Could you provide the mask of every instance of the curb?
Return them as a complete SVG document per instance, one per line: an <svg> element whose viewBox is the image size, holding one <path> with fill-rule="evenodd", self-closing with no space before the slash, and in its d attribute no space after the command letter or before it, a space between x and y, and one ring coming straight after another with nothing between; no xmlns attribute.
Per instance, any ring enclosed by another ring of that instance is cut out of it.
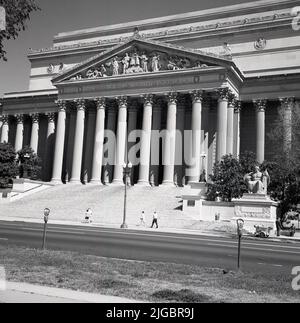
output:
<svg viewBox="0 0 300 323"><path fill-rule="evenodd" d="M92 303L115 303L119 304L124 303L143 303L140 301L132 300L120 297L111 296L96 294L70 290L51 287L48 287L23 283L7 282L7 290L14 292L19 292L27 294L32 294L64 299Z"/></svg>

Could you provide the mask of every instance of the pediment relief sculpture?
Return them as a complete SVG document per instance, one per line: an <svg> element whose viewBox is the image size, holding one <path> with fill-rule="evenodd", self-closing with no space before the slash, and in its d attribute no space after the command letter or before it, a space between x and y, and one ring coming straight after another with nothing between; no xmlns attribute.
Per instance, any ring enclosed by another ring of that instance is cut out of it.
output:
<svg viewBox="0 0 300 323"><path fill-rule="evenodd" d="M136 47L124 54L119 54L108 60L77 74L69 80L72 81L86 79L96 79L106 77L142 73L152 73L162 71L174 71L195 68L205 68L214 65L205 63L195 59L193 60L187 57L176 55L171 55L165 52L159 51L153 51L151 52L139 49L140 48Z"/></svg>

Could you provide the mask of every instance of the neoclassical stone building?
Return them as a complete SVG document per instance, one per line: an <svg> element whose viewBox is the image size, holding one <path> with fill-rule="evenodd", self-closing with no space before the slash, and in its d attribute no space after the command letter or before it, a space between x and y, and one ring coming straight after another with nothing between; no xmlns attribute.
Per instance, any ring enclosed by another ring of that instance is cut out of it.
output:
<svg viewBox="0 0 300 323"><path fill-rule="evenodd" d="M227 153L237 156L245 150L256 152L258 161L272 158L272 148L269 144L267 134L273 126L279 109L285 110L286 144L291 145L289 125L293 109L297 109L300 98L300 32L291 26L293 21L292 9L300 3L296 0L265 0L214 9L57 34L51 48L30 51L28 55L31 65L29 90L21 93L7 93L1 100L1 117L0 126L1 142L11 142L17 151L27 144L31 146L43 160L43 180L57 182L123 183L123 165L127 151L138 145L137 156L141 161L132 168L132 183L160 185L174 183L182 185L189 181L198 181L201 172L211 173L213 164ZM113 158L116 162L105 162L109 130L116 134L116 140L108 146L115 152ZM165 132L164 139L154 143L153 130ZM135 129L142 130L140 138L131 137L130 133ZM192 132L190 139L186 141L182 135L186 129ZM153 164L154 149L159 161ZM185 157L180 163L175 160L181 155ZM194 161L191 172L189 158Z"/></svg>

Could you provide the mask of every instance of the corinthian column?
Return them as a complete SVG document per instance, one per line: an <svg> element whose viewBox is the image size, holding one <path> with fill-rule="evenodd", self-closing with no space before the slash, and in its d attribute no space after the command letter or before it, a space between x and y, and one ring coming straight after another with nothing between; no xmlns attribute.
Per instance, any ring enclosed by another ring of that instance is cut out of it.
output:
<svg viewBox="0 0 300 323"><path fill-rule="evenodd" d="M189 150L191 155L190 158L191 165L189 182L198 182L200 177L201 169L201 144L202 114L202 91L194 91L192 94L192 137L190 143L190 148Z"/></svg>
<svg viewBox="0 0 300 323"><path fill-rule="evenodd" d="M36 114L32 114L30 115L32 122L32 128L31 133L30 146L35 153L37 153L38 148L39 132L39 115L37 112Z"/></svg>
<svg viewBox="0 0 300 323"><path fill-rule="evenodd" d="M2 124L1 139L1 143L8 142L9 128L9 119L8 115L2 115Z"/></svg>
<svg viewBox="0 0 300 323"><path fill-rule="evenodd" d="M149 185L150 165L151 142L152 119L153 97L152 95L144 95L144 100L143 123L142 130L141 144L140 159L140 166L139 179L138 184L143 185Z"/></svg>
<svg viewBox="0 0 300 323"><path fill-rule="evenodd" d="M23 142L24 126L24 116L21 114L17 114L19 115L15 115L15 116L17 120L16 139L15 137L15 151L17 152L21 150L23 146Z"/></svg>
<svg viewBox="0 0 300 323"><path fill-rule="evenodd" d="M113 184L122 184L123 182L123 165L125 161L125 154L127 139L127 98L125 97L119 97L121 98L117 98L119 107L118 119L117 132L116 158L114 172L114 177Z"/></svg>
<svg viewBox="0 0 300 323"><path fill-rule="evenodd" d="M265 159L265 113L267 102L267 100L263 100L262 99L254 101L254 103L256 110L256 154L257 160L259 163L263 163Z"/></svg>
<svg viewBox="0 0 300 323"><path fill-rule="evenodd" d="M163 185L174 185L174 171L175 157L176 135L176 128L177 106L177 93L169 93L168 98L167 125L163 157L164 170Z"/></svg>
<svg viewBox="0 0 300 323"><path fill-rule="evenodd" d="M286 156L288 157L290 152L292 148L292 113L295 100L294 98L281 98L280 100L281 104L281 108L283 113L283 150Z"/></svg>
<svg viewBox="0 0 300 323"><path fill-rule="evenodd" d="M61 178L62 176L62 171L64 152L65 133L66 123L66 103L67 102L59 100L61 101L57 101L58 108L59 108L57 125L56 134L56 139L54 155L53 170L52 179L51 181L55 184L61 184L62 182Z"/></svg>
<svg viewBox="0 0 300 323"><path fill-rule="evenodd" d="M222 158L225 154L226 156L227 144L227 135L228 105L229 89L227 88L223 88L218 90L219 99L218 100L218 105L217 126L217 155L216 160L220 162Z"/></svg>
<svg viewBox="0 0 300 323"><path fill-rule="evenodd" d="M83 100L79 100L75 102L77 110L77 114L75 132L74 149L73 156L72 171L70 183L80 183L81 181L81 177L82 157L83 151L84 137L84 133L85 111L85 101Z"/></svg>
<svg viewBox="0 0 300 323"><path fill-rule="evenodd" d="M234 95L231 93L230 92L228 104L227 124L227 137L226 142L227 140L227 145L226 154L229 154L233 155L234 149L234 112L236 99Z"/></svg>
<svg viewBox="0 0 300 323"><path fill-rule="evenodd" d="M105 100L104 98L100 98L96 100L97 115L96 118L96 125L94 145L92 175L91 183L93 184L97 184L101 185L102 170L103 152L104 137L105 127Z"/></svg>
<svg viewBox="0 0 300 323"><path fill-rule="evenodd" d="M234 138L234 157L238 158L240 155L240 122L242 102L241 101L237 101L235 102L234 115Z"/></svg>

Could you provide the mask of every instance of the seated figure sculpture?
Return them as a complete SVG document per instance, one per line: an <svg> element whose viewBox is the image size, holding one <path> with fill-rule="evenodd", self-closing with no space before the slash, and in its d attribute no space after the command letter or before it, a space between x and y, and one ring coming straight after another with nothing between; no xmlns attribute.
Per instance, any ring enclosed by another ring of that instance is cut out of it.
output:
<svg viewBox="0 0 300 323"><path fill-rule="evenodd" d="M255 172L250 173L245 175L244 180L246 181L248 188L249 193L252 194L262 194L267 195L267 192L268 186L270 182L270 177L267 170L266 170L262 173L260 170L259 166L255 166Z"/></svg>

